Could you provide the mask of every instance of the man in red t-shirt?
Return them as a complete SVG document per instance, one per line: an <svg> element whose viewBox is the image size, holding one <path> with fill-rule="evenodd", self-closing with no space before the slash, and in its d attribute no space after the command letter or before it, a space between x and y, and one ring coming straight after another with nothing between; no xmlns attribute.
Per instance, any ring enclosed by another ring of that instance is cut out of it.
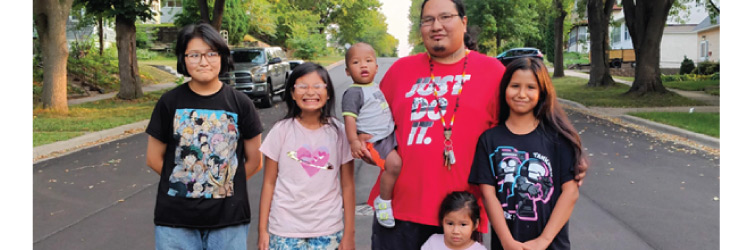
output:
<svg viewBox="0 0 750 250"><path fill-rule="evenodd" d="M482 196L477 186L467 183L478 138L482 132L497 124L499 108L499 84L505 69L498 60L467 49L464 38L467 27L467 20L462 2L458 0L431 0L423 2L420 26L423 42L428 52L399 59L388 70L381 82L381 90L385 96L394 117L398 151L403 160L403 167L393 191L392 207L396 225L391 229L380 226L377 222L373 222L372 249L418 249L433 233L443 233L437 218L439 206L445 196L454 191L470 191L480 200ZM487 233L487 215L482 207L479 232ZM368 201L371 206L379 193L379 182L375 182Z"/></svg>

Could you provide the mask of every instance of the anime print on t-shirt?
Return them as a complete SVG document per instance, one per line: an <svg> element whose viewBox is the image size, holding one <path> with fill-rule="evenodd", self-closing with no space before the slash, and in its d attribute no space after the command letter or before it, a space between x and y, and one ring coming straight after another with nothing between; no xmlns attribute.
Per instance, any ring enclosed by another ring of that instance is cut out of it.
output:
<svg viewBox="0 0 750 250"><path fill-rule="evenodd" d="M538 153L533 153L534 157L530 157L529 152L519 151L513 147L501 146L496 148L494 152L489 155L491 167L493 174L497 179L498 197L505 212L505 219L513 219L514 216L523 221L535 221L538 219L537 212L537 201L547 205L554 190L550 165L547 157ZM500 194L504 194L504 198Z"/></svg>
<svg viewBox="0 0 750 250"><path fill-rule="evenodd" d="M177 109L174 118L174 136L178 143L175 154L175 166L169 178L169 188L168 195L176 197L197 198L220 198L229 197L234 194L234 185L233 181L238 164L235 152L239 136L237 128L237 114L221 110L187 109Z"/></svg>

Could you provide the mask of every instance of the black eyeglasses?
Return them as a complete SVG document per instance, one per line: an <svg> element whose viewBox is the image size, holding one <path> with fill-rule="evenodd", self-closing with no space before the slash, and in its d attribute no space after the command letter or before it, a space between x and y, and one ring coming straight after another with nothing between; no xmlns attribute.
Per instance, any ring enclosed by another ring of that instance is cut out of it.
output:
<svg viewBox="0 0 750 250"><path fill-rule="evenodd" d="M433 25L436 19L437 18L430 16L426 16L428 17L423 17L420 22L421 27L431 26ZM437 19L441 24L445 24L449 21L454 17L459 15L460 14L456 14L448 15L450 14L447 14L443 15L439 15Z"/></svg>

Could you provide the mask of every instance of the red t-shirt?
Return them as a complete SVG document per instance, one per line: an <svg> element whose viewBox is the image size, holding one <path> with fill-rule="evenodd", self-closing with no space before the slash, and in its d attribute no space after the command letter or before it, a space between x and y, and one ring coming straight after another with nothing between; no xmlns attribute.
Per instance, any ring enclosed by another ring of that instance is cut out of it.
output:
<svg viewBox="0 0 750 250"><path fill-rule="evenodd" d="M479 231L487 233L487 217L481 201L481 195L478 186L468 184L468 179L478 139L482 132L497 124L499 108L499 86L505 67L496 59L471 51L467 58L452 64L441 64L433 61L435 80L438 85L438 95L442 102L447 102L443 109L446 126L450 126L461 83L464 61L467 60L466 73L451 136L456 162L449 171L444 165L444 127L436 107L439 103L436 99L430 79L429 57L424 53L402 58L395 62L386 73L380 86L391 109L396 126L395 130L398 146L398 152L402 159L403 166L393 191L393 205L394 217L401 220L428 225L438 225L438 212L440 204L445 196L451 192L468 190L478 198L482 207ZM374 198L379 195L379 178L371 191L368 203L372 206Z"/></svg>

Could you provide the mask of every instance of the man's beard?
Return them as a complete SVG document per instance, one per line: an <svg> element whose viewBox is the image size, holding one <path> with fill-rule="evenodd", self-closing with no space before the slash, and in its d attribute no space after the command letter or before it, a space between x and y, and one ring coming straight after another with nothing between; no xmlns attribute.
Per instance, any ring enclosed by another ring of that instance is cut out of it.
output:
<svg viewBox="0 0 750 250"><path fill-rule="evenodd" d="M446 47L441 45L436 45L432 47L432 48L434 52L442 52L446 50Z"/></svg>

